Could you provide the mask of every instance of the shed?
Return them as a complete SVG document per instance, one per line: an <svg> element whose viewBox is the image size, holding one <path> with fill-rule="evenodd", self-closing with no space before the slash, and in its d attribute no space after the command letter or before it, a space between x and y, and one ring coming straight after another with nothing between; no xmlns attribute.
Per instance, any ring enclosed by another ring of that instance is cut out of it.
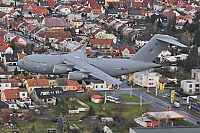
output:
<svg viewBox="0 0 200 133"><path fill-rule="evenodd" d="M102 100L102 96L97 94L95 96L94 94L91 98L91 101L95 103L100 103Z"/></svg>

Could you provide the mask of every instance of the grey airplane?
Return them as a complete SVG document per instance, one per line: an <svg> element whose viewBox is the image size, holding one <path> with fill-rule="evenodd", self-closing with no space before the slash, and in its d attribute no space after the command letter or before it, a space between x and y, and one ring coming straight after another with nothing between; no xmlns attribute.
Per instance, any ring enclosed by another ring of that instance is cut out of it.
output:
<svg viewBox="0 0 200 133"><path fill-rule="evenodd" d="M143 46L136 54L129 59L109 59L87 58L85 52L87 44L84 44L81 49L67 54L55 55L43 55L45 54L30 55L26 56L18 61L18 66L27 71L37 73L44 74L67 75L70 80L82 80L93 77L97 78L115 85L117 84L121 84L121 81L114 77L118 76L148 69L153 68L160 66L161 65L151 62L170 44L182 47L186 47L186 46L178 42L178 39L167 35L155 34L148 43Z"/></svg>

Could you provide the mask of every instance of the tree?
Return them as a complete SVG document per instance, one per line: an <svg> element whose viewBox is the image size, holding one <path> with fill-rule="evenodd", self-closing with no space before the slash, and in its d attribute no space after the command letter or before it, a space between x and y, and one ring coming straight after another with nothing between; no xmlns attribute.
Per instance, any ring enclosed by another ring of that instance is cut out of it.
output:
<svg viewBox="0 0 200 133"><path fill-rule="evenodd" d="M95 114L95 113L94 109L91 105L89 109L86 113L86 115L89 116L94 116Z"/></svg>
<svg viewBox="0 0 200 133"><path fill-rule="evenodd" d="M153 26L156 20L156 16L154 15L152 15L150 21L152 24Z"/></svg>
<svg viewBox="0 0 200 133"><path fill-rule="evenodd" d="M62 113L61 113L58 119L57 125L57 129L60 131L63 131L63 126L64 128L63 122L63 118Z"/></svg>
<svg viewBox="0 0 200 133"><path fill-rule="evenodd" d="M195 12L195 15L194 22L198 22L200 18L200 11L196 11L198 12Z"/></svg>
<svg viewBox="0 0 200 133"><path fill-rule="evenodd" d="M200 29L198 29L194 36L193 43L194 46L195 44L198 48L200 45Z"/></svg>
<svg viewBox="0 0 200 133"><path fill-rule="evenodd" d="M103 133L103 130L97 125L95 125L92 131L92 133Z"/></svg>
<svg viewBox="0 0 200 133"><path fill-rule="evenodd" d="M184 60L183 65L183 67L186 72L190 72L192 70L190 69L196 68L197 64L198 55L197 52L197 48L195 45L190 51L188 56L186 60Z"/></svg>
<svg viewBox="0 0 200 133"><path fill-rule="evenodd" d="M36 133L36 129L34 125L33 124L29 132L30 133Z"/></svg>
<svg viewBox="0 0 200 133"><path fill-rule="evenodd" d="M147 15L146 18L146 22L149 23L150 23L151 18Z"/></svg>
<svg viewBox="0 0 200 133"><path fill-rule="evenodd" d="M108 9L114 9L114 6L112 2L109 2L108 7Z"/></svg>

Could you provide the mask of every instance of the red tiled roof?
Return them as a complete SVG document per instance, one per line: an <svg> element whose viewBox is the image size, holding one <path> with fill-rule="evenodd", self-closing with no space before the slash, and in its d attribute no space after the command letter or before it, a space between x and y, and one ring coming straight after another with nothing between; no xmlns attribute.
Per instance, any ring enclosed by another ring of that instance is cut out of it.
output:
<svg viewBox="0 0 200 133"><path fill-rule="evenodd" d="M0 43L4 43L5 41L4 42L4 37L2 36L0 36Z"/></svg>
<svg viewBox="0 0 200 133"><path fill-rule="evenodd" d="M47 31L49 32L45 32L44 34L41 34L41 37L52 38L71 38L72 36L70 31L61 32L57 31Z"/></svg>
<svg viewBox="0 0 200 133"><path fill-rule="evenodd" d="M27 27L29 31L31 31L37 28L37 26L32 24L28 24Z"/></svg>
<svg viewBox="0 0 200 133"><path fill-rule="evenodd" d="M29 6L30 7L31 5L32 9L37 7L36 3L31 1L27 1L27 4L24 4L23 9L24 10L28 10Z"/></svg>
<svg viewBox="0 0 200 133"><path fill-rule="evenodd" d="M113 44L113 39L91 39L90 42L90 44L105 44L109 45Z"/></svg>
<svg viewBox="0 0 200 133"><path fill-rule="evenodd" d="M77 82L79 81L73 80L69 80L67 77L66 80L68 86L81 85Z"/></svg>
<svg viewBox="0 0 200 133"><path fill-rule="evenodd" d="M28 86L49 86L49 83L47 79L27 79Z"/></svg>
<svg viewBox="0 0 200 133"><path fill-rule="evenodd" d="M89 3L91 7L98 6L98 4L94 1L96 0L88 0L88 4Z"/></svg>
<svg viewBox="0 0 200 133"><path fill-rule="evenodd" d="M130 51L130 54L135 54L135 51L130 47L132 46L126 46L124 47L119 49L120 56L121 54L122 56L122 50L123 52L126 48L127 49Z"/></svg>
<svg viewBox="0 0 200 133"><path fill-rule="evenodd" d="M46 15L48 12L49 14L49 10L44 7L37 7L32 9L32 13L33 13L44 15L42 14Z"/></svg>
<svg viewBox="0 0 200 133"><path fill-rule="evenodd" d="M35 79L27 79L27 82L28 86L37 86L37 83Z"/></svg>
<svg viewBox="0 0 200 133"><path fill-rule="evenodd" d="M52 7L57 4L56 3L56 2L53 1L53 0L48 0L48 4L51 8Z"/></svg>
<svg viewBox="0 0 200 133"><path fill-rule="evenodd" d="M142 7L142 2L132 2L132 7L139 7L137 8Z"/></svg>
<svg viewBox="0 0 200 133"><path fill-rule="evenodd" d="M18 53L18 59L22 59L24 57L28 55L26 54Z"/></svg>
<svg viewBox="0 0 200 133"><path fill-rule="evenodd" d="M7 89L2 92L3 93L4 93L7 100L12 99L19 99L20 98L19 91L18 89Z"/></svg>
<svg viewBox="0 0 200 133"><path fill-rule="evenodd" d="M45 21L45 26L50 27L68 27L68 24L64 18L47 18L46 16Z"/></svg>
<svg viewBox="0 0 200 133"><path fill-rule="evenodd" d="M37 85L40 86L50 86L48 80L46 79L36 79Z"/></svg>
<svg viewBox="0 0 200 133"><path fill-rule="evenodd" d="M93 95L92 98L97 99L102 99L102 96L97 94L95 95Z"/></svg>

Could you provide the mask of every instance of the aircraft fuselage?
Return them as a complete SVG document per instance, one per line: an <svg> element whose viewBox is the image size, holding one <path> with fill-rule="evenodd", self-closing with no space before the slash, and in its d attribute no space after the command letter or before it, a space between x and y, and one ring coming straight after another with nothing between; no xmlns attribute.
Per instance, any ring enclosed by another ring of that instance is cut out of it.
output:
<svg viewBox="0 0 200 133"><path fill-rule="evenodd" d="M117 76L130 73L137 71L143 70L155 67L157 67L160 65L151 62L147 62L134 60L124 59L108 59L88 58L79 58L73 57L77 59L75 60L80 60L90 64L94 66L108 74L112 76ZM64 55L30 55L25 57L18 62L19 65L24 69L30 72L45 74L65 74L67 73L57 72L55 70L55 66L59 66L63 67L63 69L69 65L62 62L65 60L67 60L68 56L67 54Z"/></svg>

